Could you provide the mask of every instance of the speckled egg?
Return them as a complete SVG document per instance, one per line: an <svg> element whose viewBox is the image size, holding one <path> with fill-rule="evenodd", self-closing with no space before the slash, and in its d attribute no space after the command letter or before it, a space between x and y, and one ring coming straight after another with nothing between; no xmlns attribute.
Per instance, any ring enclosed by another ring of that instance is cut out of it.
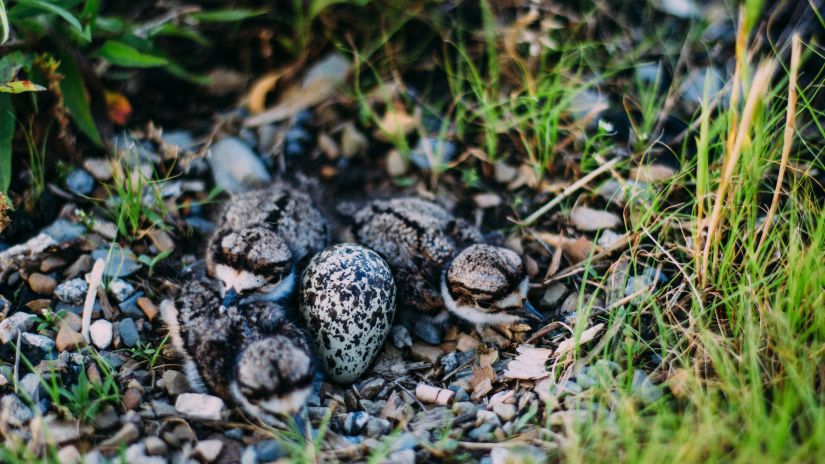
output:
<svg viewBox="0 0 825 464"><path fill-rule="evenodd" d="M327 248L313 257L302 275L300 295L300 313L316 346L322 366L331 380L343 383L353 382L366 370L381 348L390 330L395 310L396 287L389 266L376 252L356 244L339 244Z"/></svg>

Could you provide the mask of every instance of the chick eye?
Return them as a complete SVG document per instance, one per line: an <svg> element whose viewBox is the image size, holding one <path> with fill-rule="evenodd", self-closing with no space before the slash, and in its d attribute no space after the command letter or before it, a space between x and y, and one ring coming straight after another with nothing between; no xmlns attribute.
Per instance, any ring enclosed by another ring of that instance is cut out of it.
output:
<svg viewBox="0 0 825 464"><path fill-rule="evenodd" d="M477 304L480 308L487 309L491 309L492 307L492 303L488 302L477 302Z"/></svg>

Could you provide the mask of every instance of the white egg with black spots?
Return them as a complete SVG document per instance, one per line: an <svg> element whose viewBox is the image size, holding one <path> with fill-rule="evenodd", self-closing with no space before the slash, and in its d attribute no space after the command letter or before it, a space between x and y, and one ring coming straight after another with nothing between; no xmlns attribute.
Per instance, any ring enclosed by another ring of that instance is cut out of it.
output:
<svg viewBox="0 0 825 464"><path fill-rule="evenodd" d="M376 252L356 244L340 244L329 247L313 257L302 275L300 295L300 313L316 346L322 366L332 381L344 383L353 382L366 370L381 348L391 328L395 310L396 287L389 266Z"/></svg>

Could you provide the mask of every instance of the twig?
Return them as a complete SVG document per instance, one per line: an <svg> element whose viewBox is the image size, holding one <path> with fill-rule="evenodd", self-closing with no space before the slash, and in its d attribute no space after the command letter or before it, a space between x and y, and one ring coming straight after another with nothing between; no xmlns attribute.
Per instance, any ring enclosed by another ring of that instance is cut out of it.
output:
<svg viewBox="0 0 825 464"><path fill-rule="evenodd" d="M801 43L799 34L795 33L792 39L792 48L790 70L790 76L788 84L788 100L786 116L786 123L784 131L783 146L778 175L771 204L763 225L761 237L757 248L761 248L766 239L771 228L773 218L777 209L786 168L788 163L793 140L793 135L795 127L795 117L797 97L796 86L801 50Z"/></svg>
<svg viewBox="0 0 825 464"><path fill-rule="evenodd" d="M566 198L589 183L598 176L611 169L622 159L617 157L604 164L603 164L593 171L583 177L563 190L560 194L555 197L529 216L523 221L517 224L524 226L529 226L554 207L562 202Z"/></svg>
<svg viewBox="0 0 825 464"><path fill-rule="evenodd" d="M89 332L94 302L97 292L97 288L101 283L104 270L106 266L106 260L99 258L95 263L92 270L89 285L85 299L82 315L82 335L87 344L91 342Z"/></svg>

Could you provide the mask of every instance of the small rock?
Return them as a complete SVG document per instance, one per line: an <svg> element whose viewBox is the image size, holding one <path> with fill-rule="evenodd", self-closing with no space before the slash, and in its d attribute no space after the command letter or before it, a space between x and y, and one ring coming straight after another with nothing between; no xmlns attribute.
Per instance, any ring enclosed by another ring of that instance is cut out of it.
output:
<svg viewBox="0 0 825 464"><path fill-rule="evenodd" d="M136 410L140 403L142 399L142 393L136 388L130 388L123 394L122 401L123 409L127 411L132 410Z"/></svg>
<svg viewBox="0 0 825 464"><path fill-rule="evenodd" d="M35 292L44 295L51 295L54 291L57 284L56 280L46 275L39 273L32 273L28 279L29 287Z"/></svg>
<svg viewBox="0 0 825 464"><path fill-rule="evenodd" d="M28 396L30 398L36 399L40 391L41 385L40 379L38 375L33 373L28 373L20 380L19 384L22 389Z"/></svg>
<svg viewBox="0 0 825 464"><path fill-rule="evenodd" d="M175 407L165 401L161 400L153 400L151 403L151 408L154 413L156 417L165 417L175 415L176 413Z"/></svg>
<svg viewBox="0 0 825 464"><path fill-rule="evenodd" d="M48 273L53 271L61 267L66 265L66 261L58 257L54 256L50 256L43 260L40 264L40 272L44 273Z"/></svg>
<svg viewBox="0 0 825 464"><path fill-rule="evenodd" d="M438 345L442 343L442 332L443 326L430 320L430 318L420 318L415 323L413 329L414 335L425 342L431 345Z"/></svg>
<svg viewBox="0 0 825 464"><path fill-rule="evenodd" d="M361 382L358 387L359 393L362 399L372 400L377 396L386 385L387 381L380 377L375 377Z"/></svg>
<svg viewBox="0 0 825 464"><path fill-rule="evenodd" d="M45 352L49 352L53 350L55 346L55 342L51 338L41 335L29 333L22 333L22 341L28 345L38 348Z"/></svg>
<svg viewBox="0 0 825 464"><path fill-rule="evenodd" d="M493 405L493 411L501 420L506 422L512 420L516 416L517 412L516 406L511 404L497 403Z"/></svg>
<svg viewBox="0 0 825 464"><path fill-rule="evenodd" d="M193 393L183 393L179 395L175 404L175 408L179 413L184 414L194 419L207 420L220 420L225 410L225 406L223 400L217 397L205 394Z"/></svg>
<svg viewBox="0 0 825 464"><path fill-rule="evenodd" d="M483 193L474 195L473 199L475 203L479 208L483 209L492 208L498 206L502 204L502 198L498 195L494 193Z"/></svg>
<svg viewBox="0 0 825 464"><path fill-rule="evenodd" d="M482 407L470 401L462 401L460 402L455 402L452 407L454 413L459 416L462 415L467 415L472 414L474 417Z"/></svg>
<svg viewBox="0 0 825 464"><path fill-rule="evenodd" d="M494 425L489 423L485 423L470 431L467 435L469 438L478 441L484 441L492 432L494 428Z"/></svg>
<svg viewBox="0 0 825 464"><path fill-rule="evenodd" d="M81 332L82 322L81 318L79 315L72 312L67 312L62 315L59 325L61 326L66 325L71 329L76 332Z"/></svg>
<svg viewBox="0 0 825 464"><path fill-rule="evenodd" d="M83 305L89 285L83 278L75 278L63 282L55 288L54 293L59 300L68 304L75 305Z"/></svg>
<svg viewBox="0 0 825 464"><path fill-rule="evenodd" d="M21 312L17 312L0 322L0 341L4 344L17 339L16 338L18 332L24 332L30 329L32 326L36 317L32 314Z"/></svg>
<svg viewBox="0 0 825 464"><path fill-rule="evenodd" d="M130 275L139 270L142 266L137 262L137 258L131 250L125 250L121 248L114 248L112 249L104 248L93 251L91 256L93 260L102 259L106 260L106 266L104 269L104 276L111 277L125 277Z"/></svg>
<svg viewBox="0 0 825 464"><path fill-rule="evenodd" d="M86 342L82 335L74 330L67 324L62 324L60 329L56 338L56 347L58 351L75 350L81 347L85 346Z"/></svg>
<svg viewBox="0 0 825 464"><path fill-rule="evenodd" d="M474 358L477 353L473 350L470 351L462 352L459 351L448 353L441 357L440 363L443 367L446 374L457 369Z"/></svg>
<svg viewBox="0 0 825 464"><path fill-rule="evenodd" d="M169 395L176 396L182 393L189 391L189 386L185 375L178 371L172 370L168 370L164 372L162 379L164 383L164 387Z"/></svg>
<svg viewBox="0 0 825 464"><path fill-rule="evenodd" d="M90 271L93 265L93 260L89 254L82 255L63 272L63 276L69 278L79 275L83 274ZM84 283L86 281L81 279ZM57 292L57 289L54 291Z"/></svg>
<svg viewBox="0 0 825 464"><path fill-rule="evenodd" d="M624 237L622 236L624 235L616 233L611 230L606 230L601 233L597 242L597 245L603 248L610 248L620 240Z"/></svg>
<svg viewBox="0 0 825 464"><path fill-rule="evenodd" d="M249 446L245 448L241 456L240 464L256 464L259 462L255 446ZM270 462L272 461L262 459L261 462Z"/></svg>
<svg viewBox="0 0 825 464"><path fill-rule="evenodd" d="M107 181L111 179L113 173L111 164L109 160L101 158L88 158L84 160L83 166L93 177L99 181Z"/></svg>
<svg viewBox="0 0 825 464"><path fill-rule="evenodd" d="M94 427L98 430L108 430L119 424L119 416L113 405L107 404L96 416L94 419Z"/></svg>
<svg viewBox="0 0 825 464"><path fill-rule="evenodd" d="M264 440L257 444L254 449L258 462L272 462L282 458L286 454L277 440Z"/></svg>
<svg viewBox="0 0 825 464"><path fill-rule="evenodd" d="M645 404L650 404L659 400L663 395L661 389L641 370L638 369L634 371L631 388Z"/></svg>
<svg viewBox="0 0 825 464"><path fill-rule="evenodd" d="M85 233L86 229L83 225L71 222L65 219L59 218L46 228L42 230L42 233L52 238L56 242L61 243L71 241L81 236Z"/></svg>
<svg viewBox="0 0 825 464"><path fill-rule="evenodd" d="M57 455L57 459L60 464L76 464L81 463L82 457L78 449L73 445L68 445L63 447L58 451Z"/></svg>
<svg viewBox="0 0 825 464"><path fill-rule="evenodd" d="M367 413L374 416L381 414L382 410L386 407L387 402L384 400L373 401L365 399L361 399L359 402L363 410Z"/></svg>
<svg viewBox="0 0 825 464"><path fill-rule="evenodd" d="M422 170L431 170L431 160L437 168L449 163L455 157L456 151L456 147L453 142L437 138L427 137L422 137L410 154L410 161Z"/></svg>
<svg viewBox="0 0 825 464"><path fill-rule="evenodd" d="M341 152L344 157L348 158L365 153L368 147L368 139L352 124L347 124L342 132L341 139Z"/></svg>
<svg viewBox="0 0 825 464"><path fill-rule="evenodd" d="M95 347L102 350L107 348L110 346L113 339L113 324L105 319L99 319L90 325L89 334L90 334L90 338Z"/></svg>
<svg viewBox="0 0 825 464"><path fill-rule="evenodd" d="M428 362L434 366L437 365L438 360L443 353L439 347L433 346L418 342L412 344L411 353L412 358L418 361Z"/></svg>
<svg viewBox="0 0 825 464"><path fill-rule="evenodd" d="M203 440L198 442L194 450L194 454L206 462L212 462L217 459L223 449L223 443L217 439L211 439L209 440Z"/></svg>
<svg viewBox="0 0 825 464"><path fill-rule="evenodd" d="M32 311L35 315L41 316L43 315L43 311L52 307L52 300L49 298L43 298L39 299L32 300L26 303L26 307Z"/></svg>
<svg viewBox="0 0 825 464"><path fill-rule="evenodd" d="M211 155L208 159L210 164L216 185L224 190L233 193L238 193L258 185L269 183L272 179L265 166L254 152L244 143L240 139L233 137L226 137L214 144L210 149Z"/></svg>
<svg viewBox="0 0 825 464"><path fill-rule="evenodd" d="M115 279L110 282L109 286L109 290L118 302L122 302L124 301L135 292L134 287L128 282L121 279Z"/></svg>
<svg viewBox="0 0 825 464"><path fill-rule="evenodd" d="M502 161L499 161L494 166L494 175L495 179L498 183L505 184L510 182L515 179L518 173L518 169Z"/></svg>
<svg viewBox="0 0 825 464"><path fill-rule="evenodd" d="M401 325L394 325L391 330L390 338L392 342L393 346L400 350L401 349L407 348L412 346L412 338L409 332L405 326Z"/></svg>
<svg viewBox="0 0 825 464"><path fill-rule="evenodd" d="M120 302L118 306L122 314L127 317L138 320L144 318L144 312L138 307L137 302L138 299L143 296L143 292L138 292L123 300L125 301Z"/></svg>
<svg viewBox="0 0 825 464"><path fill-rule="evenodd" d="M94 188L95 180L88 172L82 169L74 169L66 178L66 185L70 191L78 195L85 196L89 195Z"/></svg>
<svg viewBox="0 0 825 464"><path fill-rule="evenodd" d="M490 424L496 427L501 426L501 421L499 417L495 412L481 409L477 412L476 417L476 425L486 424Z"/></svg>
<svg viewBox="0 0 825 464"><path fill-rule="evenodd" d="M136 325L133 319L127 318L120 321L118 327L120 338L124 346L128 347L132 347L136 346L140 339Z"/></svg>
<svg viewBox="0 0 825 464"><path fill-rule="evenodd" d="M168 448L165 442L159 438L155 436L149 436L144 440L144 444L145 448L147 454L151 456L160 456L166 454Z"/></svg>
<svg viewBox="0 0 825 464"><path fill-rule="evenodd" d="M359 435L365 428L370 419L370 415L360 411L348 413L345 417L343 425L343 433L350 435Z"/></svg>
<svg viewBox="0 0 825 464"><path fill-rule="evenodd" d="M545 309L551 309L555 308L566 294L567 294L568 290L566 286L560 282L554 282L546 289L539 304L540 308Z"/></svg>
<svg viewBox="0 0 825 464"><path fill-rule="evenodd" d="M376 417L369 417L369 419L366 428L366 435L370 437L375 438L388 434L392 428L392 423L388 420Z"/></svg>
<svg viewBox="0 0 825 464"><path fill-rule="evenodd" d="M384 462L387 464L416 464L416 454L414 449L402 449L404 450L395 451L391 453Z"/></svg>
<svg viewBox="0 0 825 464"><path fill-rule="evenodd" d="M21 427L29 422L34 416L32 410L16 395L12 393L3 396L0 400L0 423L8 425L12 427Z"/></svg>
<svg viewBox="0 0 825 464"><path fill-rule="evenodd" d="M393 177L405 175L409 168L409 161L400 150L393 149L387 154L386 161L386 170L389 175Z"/></svg>
<svg viewBox="0 0 825 464"><path fill-rule="evenodd" d="M166 459L160 457L148 456L146 454L145 446L141 443L137 443L128 447L123 454L124 462L127 462L131 464L165 464L167 463Z"/></svg>
<svg viewBox="0 0 825 464"><path fill-rule="evenodd" d="M143 312L148 320L152 322L159 312L158 308L149 298L145 297L139 297L137 300L137 304Z"/></svg>
<svg viewBox="0 0 825 464"><path fill-rule="evenodd" d="M595 231L603 229L608 229L616 227L622 224L621 219L616 214L606 211L599 210L587 207L576 207L571 210L569 215L571 223L578 229L582 231Z"/></svg>

